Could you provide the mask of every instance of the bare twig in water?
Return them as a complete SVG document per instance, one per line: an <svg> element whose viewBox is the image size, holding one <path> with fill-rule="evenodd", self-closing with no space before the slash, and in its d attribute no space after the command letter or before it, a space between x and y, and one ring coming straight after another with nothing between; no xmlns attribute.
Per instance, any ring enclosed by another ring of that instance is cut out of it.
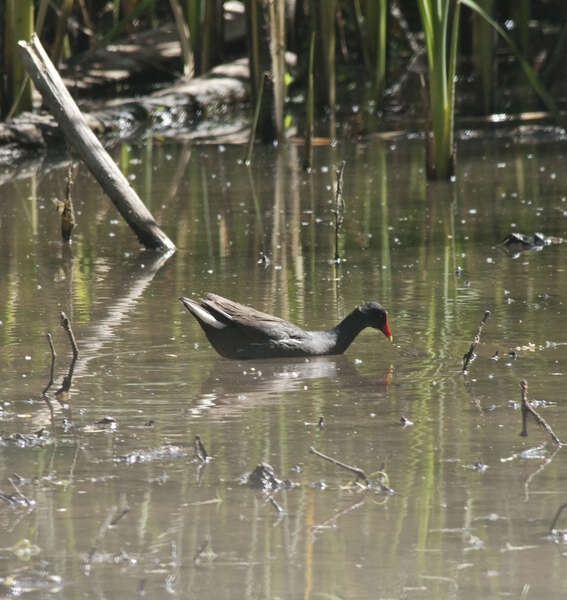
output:
<svg viewBox="0 0 567 600"><path fill-rule="evenodd" d="M74 181L72 163L69 165L66 183L66 191L65 198L61 210L61 230L62 238L65 243L70 243L72 232L76 224L76 220L72 198L71 191Z"/></svg>
<svg viewBox="0 0 567 600"><path fill-rule="evenodd" d="M117 508L117 513L110 522L110 526L114 526L130 511L130 507L127 501L127 498L125 494L121 494L119 501L119 504Z"/></svg>
<svg viewBox="0 0 567 600"><path fill-rule="evenodd" d="M545 469L553 460L561 448L561 446L557 446L553 453L549 457L544 459L541 465L532 473L527 477L524 483L524 487L525 493L524 501L528 503L529 497L529 487L533 479Z"/></svg>
<svg viewBox="0 0 567 600"><path fill-rule="evenodd" d="M270 496L268 500L269 500L276 510L281 514L284 510L278 503L273 496Z"/></svg>
<svg viewBox="0 0 567 600"><path fill-rule="evenodd" d="M338 460L324 454L318 451L314 447L310 447L310 452L324 459L355 474L357 477L357 479L362 479L368 487L370 483L365 473L362 469L348 465Z"/></svg>
<svg viewBox="0 0 567 600"><path fill-rule="evenodd" d="M477 344L479 343L482 330L485 324L490 316L490 311L486 310L483 318L480 323L474 338L468 351L463 357L463 365L462 372L466 373L469 363L473 360L475 356L474 352Z"/></svg>
<svg viewBox="0 0 567 600"><path fill-rule="evenodd" d="M528 400L528 384L526 379L522 379L520 383L522 398L522 430L519 435L526 437L527 435L527 416L529 412L535 419L537 424L541 426L552 438L555 443L559 446L563 446L563 443L559 439L547 422L543 419L531 405Z"/></svg>
<svg viewBox="0 0 567 600"><path fill-rule="evenodd" d="M12 478L8 478L8 480L17 493L18 495L24 502L27 506L31 506L32 502L22 493L18 486Z"/></svg>
<svg viewBox="0 0 567 600"><path fill-rule="evenodd" d="M247 151L245 161L248 166L252 160L257 127L261 112L264 89L266 82L269 78L268 74L264 72L262 79L261 85L259 86L253 118L249 136Z"/></svg>
<svg viewBox="0 0 567 600"><path fill-rule="evenodd" d="M206 559L210 561L217 557L212 549L211 544L210 538L206 538L201 544L197 550L193 558L193 563L197 566L201 564L202 559Z"/></svg>
<svg viewBox="0 0 567 600"><path fill-rule="evenodd" d="M337 182L334 215L335 213L335 261L340 260L339 245L339 238L344 221L345 204L343 194L343 178L346 161L343 160L336 171L337 177Z"/></svg>
<svg viewBox="0 0 567 600"><path fill-rule="evenodd" d="M47 333L47 338L51 353L50 379L47 385L41 394L44 396L50 388L54 381L54 369L56 358L56 354L51 333Z"/></svg>
<svg viewBox="0 0 567 600"><path fill-rule="evenodd" d="M199 435L195 435L194 448L196 457L203 463L207 462L209 457Z"/></svg>
<svg viewBox="0 0 567 600"><path fill-rule="evenodd" d="M330 528L339 518L348 513L352 511L357 509L365 504L366 498L340 511L319 525L312 526L312 536L314 537L317 532Z"/></svg>
<svg viewBox="0 0 567 600"><path fill-rule="evenodd" d="M64 328L68 335L72 346L74 361L78 358L79 354L79 350L72 330L70 322L68 318L63 311L60 314L61 326Z"/></svg>
<svg viewBox="0 0 567 600"><path fill-rule="evenodd" d="M100 544L109 528L117 523L130 509L127 503L125 494L121 494L119 502L119 505L112 507L104 522L99 529L85 562L85 568L90 571L90 564Z"/></svg>
<svg viewBox="0 0 567 600"><path fill-rule="evenodd" d="M201 544L195 553L194 557L193 558L193 563L195 564L199 564L200 562L200 558L204 551L205 551L209 544L209 540L207 537Z"/></svg>
<svg viewBox="0 0 567 600"><path fill-rule="evenodd" d="M71 389L72 379L76 362L79 355L79 350L68 318L63 311L60 314L60 322L62 327L64 328L68 335L71 343L73 353L73 357L71 361L67 375L63 379L61 386L56 392L59 402L63 404L63 399L66 398L65 394Z"/></svg>
<svg viewBox="0 0 567 600"><path fill-rule="evenodd" d="M567 509L567 502L566 502L560 506L555 515L550 527L550 534L553 534L554 531L556 531L556 526L560 516L562 512L566 507Z"/></svg>
<svg viewBox="0 0 567 600"><path fill-rule="evenodd" d="M306 108L306 127L305 144L304 169L310 173L312 167L313 149L314 121L314 78L313 73L315 42L315 30L311 34L310 47L308 63L307 86L307 94L305 106Z"/></svg>

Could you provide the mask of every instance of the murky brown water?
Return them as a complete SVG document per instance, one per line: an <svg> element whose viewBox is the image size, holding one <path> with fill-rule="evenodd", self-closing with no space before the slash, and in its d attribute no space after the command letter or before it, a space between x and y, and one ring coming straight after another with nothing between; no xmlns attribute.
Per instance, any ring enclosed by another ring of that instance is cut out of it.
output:
<svg viewBox="0 0 567 600"><path fill-rule="evenodd" d="M525 377L539 410L561 439L567 439L566 385L567 337L564 302L567 296L566 247L558 245L513 256L495 245L512 231L566 235L567 213L564 147L552 142L472 140L460 144L458 183L426 186L423 171L423 143L418 141L349 143L315 150L316 172L304 175L298 148L260 149L250 175L241 162L243 148L148 143L116 153L136 188L180 250L160 266L156 258L137 249L137 242L91 178L81 169L74 192L80 220L70 255L62 250L52 197L63 195L65 170L44 171L3 185L0 213L0 367L3 384L0 412L0 492L0 548L1 595L34 592L25 597L95 598L143 595L150 598L565 598L565 546L548 533L554 514L567 497L565 456L533 422L527 438L520 437L519 382ZM378 300L389 309L395 345L373 330L364 331L344 356L312 359L235 362L219 359L177 297L214 291L314 329L330 326L362 300ZM347 159L345 264L332 265L334 237L331 229L334 169L342 158ZM285 512L279 513L263 494L239 484L239 477L264 460L281 476L302 484L273 496ZM389 497L351 485L350 474L310 454L310 446L372 473L383 467L396 494ZM61 309L70 317L81 352L68 396L55 397L72 358L68 341L58 322ZM486 308L492 311L468 374L460 374L462 361ZM54 419L41 395L49 379L48 331L52 332L57 353L55 384L49 389ZM193 440L198 434L214 460L202 467L194 461ZM271 258L268 266L257 263L261 251ZM116 427L98 421L113 416ZM402 429L402 415L414 423ZM557 526L567 527L567 514Z"/></svg>

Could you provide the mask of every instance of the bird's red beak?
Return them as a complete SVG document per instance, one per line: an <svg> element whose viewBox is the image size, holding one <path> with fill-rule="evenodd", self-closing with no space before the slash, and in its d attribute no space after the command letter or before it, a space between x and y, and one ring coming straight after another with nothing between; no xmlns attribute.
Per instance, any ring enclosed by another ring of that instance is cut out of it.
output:
<svg viewBox="0 0 567 600"><path fill-rule="evenodd" d="M388 338L390 342L393 342L393 336L390 330L387 313L386 315L386 319L383 327L381 330L387 338Z"/></svg>

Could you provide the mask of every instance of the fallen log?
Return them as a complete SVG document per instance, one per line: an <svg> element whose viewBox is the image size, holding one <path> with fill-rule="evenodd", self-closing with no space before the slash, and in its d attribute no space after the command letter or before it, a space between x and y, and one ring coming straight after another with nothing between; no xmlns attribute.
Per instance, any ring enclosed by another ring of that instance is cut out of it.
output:
<svg viewBox="0 0 567 600"><path fill-rule="evenodd" d="M159 227L151 214L90 128L41 44L37 36L33 34L30 42L18 41L18 47L26 69L64 133L67 141L78 153L123 217L145 247L170 252L175 250L174 244Z"/></svg>

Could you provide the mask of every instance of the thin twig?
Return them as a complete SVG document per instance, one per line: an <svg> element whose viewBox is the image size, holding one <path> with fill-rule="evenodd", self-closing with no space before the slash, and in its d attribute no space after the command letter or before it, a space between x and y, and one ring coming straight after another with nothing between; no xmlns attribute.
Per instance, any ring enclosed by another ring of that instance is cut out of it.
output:
<svg viewBox="0 0 567 600"><path fill-rule="evenodd" d="M68 335L72 346L74 361L78 358L79 354L79 350L72 330L70 322L68 318L63 311L60 313L61 325L64 328Z"/></svg>
<svg viewBox="0 0 567 600"><path fill-rule="evenodd" d="M529 413L533 416L537 423L539 425L549 434L558 446L563 446L563 443L559 439L550 426L537 412L529 402L527 393L528 389L528 384L526 379L522 379L520 383L522 399L522 430L519 435L526 437L527 435L527 414Z"/></svg>
<svg viewBox="0 0 567 600"><path fill-rule="evenodd" d="M532 473L527 477L524 483L525 497L524 501L528 503L529 497L529 487L533 479L545 469L553 460L561 448L561 446L557 446L552 455L547 458L543 460L542 464Z"/></svg>
<svg viewBox="0 0 567 600"><path fill-rule="evenodd" d="M110 522L110 526L115 526L124 516L130 512L130 507L127 500L126 494L121 494L119 501L118 512Z"/></svg>
<svg viewBox="0 0 567 600"><path fill-rule="evenodd" d="M343 194L343 178L346 161L343 160L336 171L337 177L337 182L335 202L335 261L340 260L339 245L339 238L344 221L345 204Z"/></svg>
<svg viewBox="0 0 567 600"><path fill-rule="evenodd" d="M466 373L469 363L473 360L475 356L474 352L477 344L479 343L482 330L485 324L490 316L490 311L486 310L482 320L481 321L469 350L463 357L463 364L462 373Z"/></svg>
<svg viewBox="0 0 567 600"><path fill-rule="evenodd" d="M198 548L194 555L193 560L194 565L199 565L200 563L201 558L203 554L208 547L210 542L209 538L206 538L201 544Z"/></svg>
<svg viewBox="0 0 567 600"><path fill-rule="evenodd" d="M311 171L313 159L313 146L314 124L314 80L313 71L315 48L315 31L312 31L311 35L309 56L308 69L306 109L306 127L305 144L304 169L309 172Z"/></svg>
<svg viewBox="0 0 567 600"><path fill-rule="evenodd" d="M314 447L310 447L310 452L332 463L349 471L353 473L358 477L356 478L364 480L365 484L369 486L370 483L365 473L362 469L348 465L338 460L324 454L318 451Z"/></svg>
<svg viewBox="0 0 567 600"><path fill-rule="evenodd" d="M551 534L556 530L556 526L560 516L562 512L566 507L567 509L567 502L565 502L565 503L561 505L557 511L553 520L550 527L550 534Z"/></svg>
<svg viewBox="0 0 567 600"><path fill-rule="evenodd" d="M45 396L47 392L53 383L54 381L54 369L56 358L56 354L51 333L47 333L47 338L51 353L51 362L50 375L50 379L47 385L43 391L41 395Z"/></svg>
<svg viewBox="0 0 567 600"><path fill-rule="evenodd" d="M194 448L196 457L203 463L208 462L208 454L201 440L199 435L195 435Z"/></svg>
<svg viewBox="0 0 567 600"><path fill-rule="evenodd" d="M316 533L329 527L336 522L339 518L348 513L359 508L364 505L366 501L366 496L363 499L337 513L319 525L312 526L312 537L314 538Z"/></svg>
<svg viewBox="0 0 567 600"><path fill-rule="evenodd" d="M111 508L111 509L105 520L102 524L95 538L92 546L89 552L85 562L87 567L89 565L97 550L98 546L104 537L114 518L117 512L117 507L115 506Z"/></svg>
<svg viewBox="0 0 567 600"><path fill-rule="evenodd" d="M9 477L8 480L17 493L20 498L22 498L22 499L27 506L31 506L32 502L23 494L13 479Z"/></svg>
<svg viewBox="0 0 567 600"><path fill-rule="evenodd" d="M99 545L109 528L117 523L130 509L127 503L125 495L121 495L119 502L120 502L120 506L113 506L99 529L85 562L85 567L90 569L90 564L96 552Z"/></svg>
<svg viewBox="0 0 567 600"><path fill-rule="evenodd" d="M265 74L263 75L261 84L258 90L258 94L252 123L249 136L247 151L245 161L245 163L249 165L251 162L254 148L254 144L256 137L256 132L262 104L265 83L267 75Z"/></svg>
<svg viewBox="0 0 567 600"><path fill-rule="evenodd" d="M64 200L61 212L61 230L62 238L65 243L70 243L72 232L76 224L76 220L75 215L71 191L74 181L74 177L72 163L70 163L68 169L66 181L66 187L65 200Z"/></svg>
<svg viewBox="0 0 567 600"><path fill-rule="evenodd" d="M280 513L284 512L284 510L275 499L272 495L268 499L277 511Z"/></svg>

